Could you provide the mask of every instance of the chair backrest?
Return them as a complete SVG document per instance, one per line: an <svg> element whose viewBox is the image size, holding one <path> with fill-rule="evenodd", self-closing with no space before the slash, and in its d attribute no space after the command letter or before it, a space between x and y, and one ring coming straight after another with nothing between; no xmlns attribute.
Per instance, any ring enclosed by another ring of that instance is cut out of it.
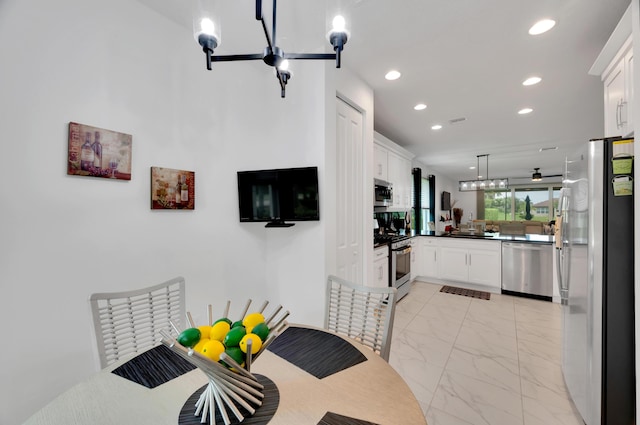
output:
<svg viewBox="0 0 640 425"><path fill-rule="evenodd" d="M129 291L110 293L95 293L90 296L90 302L100 362L102 368L129 355L147 350L158 344L162 338L159 332L164 330L171 334L175 334L170 322L174 323L178 329L182 329L185 318L185 281L183 277L177 277L166 282L145 288Z"/></svg>
<svg viewBox="0 0 640 425"><path fill-rule="evenodd" d="M338 277L330 275L327 280L325 319L325 328L354 339L369 347L388 362L389 358L394 318L397 289L392 287L368 287L354 284Z"/></svg>

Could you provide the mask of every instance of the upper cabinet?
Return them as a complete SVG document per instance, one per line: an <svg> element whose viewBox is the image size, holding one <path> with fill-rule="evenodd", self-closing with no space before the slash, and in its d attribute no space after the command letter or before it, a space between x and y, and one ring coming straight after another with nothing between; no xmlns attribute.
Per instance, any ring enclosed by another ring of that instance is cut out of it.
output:
<svg viewBox="0 0 640 425"><path fill-rule="evenodd" d="M380 179L385 181L389 181L388 174L388 149L374 142L374 178Z"/></svg>
<svg viewBox="0 0 640 425"><path fill-rule="evenodd" d="M630 36L616 58L616 59L606 71L603 76L604 80L605 124L605 136L626 136L633 132L632 106L633 92L633 52Z"/></svg>
<svg viewBox="0 0 640 425"><path fill-rule="evenodd" d="M392 211L405 211L411 209L412 169L412 159L414 155L405 149L390 140L384 136L376 132L374 135L374 166L373 173L374 177L391 183L393 188L393 203L388 209Z"/></svg>
<svg viewBox="0 0 640 425"><path fill-rule="evenodd" d="M589 72L590 75L600 76L604 85L604 137L621 136L628 136L634 133L633 117L634 71L631 14L631 5L630 5L613 32Z"/></svg>

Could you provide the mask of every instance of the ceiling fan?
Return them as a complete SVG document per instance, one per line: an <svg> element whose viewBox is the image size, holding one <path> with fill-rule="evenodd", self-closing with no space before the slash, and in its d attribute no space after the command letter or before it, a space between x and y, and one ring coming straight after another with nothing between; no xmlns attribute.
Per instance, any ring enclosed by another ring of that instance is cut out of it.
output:
<svg viewBox="0 0 640 425"><path fill-rule="evenodd" d="M540 168L538 167L539 168L534 168L534 170L531 176L531 181L535 182L540 181L544 178L562 177L564 175L560 174L542 175L542 173L540 173Z"/></svg>

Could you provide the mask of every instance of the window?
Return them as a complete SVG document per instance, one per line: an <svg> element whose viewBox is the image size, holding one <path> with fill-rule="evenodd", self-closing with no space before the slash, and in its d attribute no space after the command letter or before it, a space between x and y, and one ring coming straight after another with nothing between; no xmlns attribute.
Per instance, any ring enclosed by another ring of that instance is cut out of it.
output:
<svg viewBox="0 0 640 425"><path fill-rule="evenodd" d="M534 221L547 222L551 220L556 216L559 198L560 187L550 187L524 188L515 188L505 191L484 191L484 219L489 220Z"/></svg>
<svg viewBox="0 0 640 425"><path fill-rule="evenodd" d="M431 197L430 185L431 185L429 178L421 177L420 180L420 200L415 200L415 188L416 180L412 178L411 204L413 207L411 211L412 228L418 232L420 232L428 230L428 223L433 220L432 212L430 207ZM416 229L416 210L420 217L420 229Z"/></svg>
<svg viewBox="0 0 640 425"><path fill-rule="evenodd" d="M511 191L484 191L484 220L511 220Z"/></svg>

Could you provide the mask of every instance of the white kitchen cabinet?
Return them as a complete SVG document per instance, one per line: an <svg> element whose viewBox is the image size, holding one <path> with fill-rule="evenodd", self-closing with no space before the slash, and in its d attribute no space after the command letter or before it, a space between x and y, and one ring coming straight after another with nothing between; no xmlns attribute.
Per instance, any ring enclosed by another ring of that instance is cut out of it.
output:
<svg viewBox="0 0 640 425"><path fill-rule="evenodd" d="M419 264L418 268L420 272L419 276L422 276L426 278L439 278L438 263L438 241L436 237L421 237Z"/></svg>
<svg viewBox="0 0 640 425"><path fill-rule="evenodd" d="M471 283L475 283L489 286L493 286L501 288L501 242L485 242L493 245L497 244L498 249L486 249L487 247L483 245L482 249L469 249L468 254L469 277L468 280Z"/></svg>
<svg viewBox="0 0 640 425"><path fill-rule="evenodd" d="M410 258L411 262L411 275L410 280L413 281L417 276L421 276L423 274L421 258L421 254L422 246L421 248L420 238L415 237L410 240L411 249L412 249Z"/></svg>
<svg viewBox="0 0 640 425"><path fill-rule="evenodd" d="M393 185L393 203L392 207L397 209L406 210L411 208L410 202L411 196L411 161L389 150L388 155L388 172L389 180Z"/></svg>
<svg viewBox="0 0 640 425"><path fill-rule="evenodd" d="M381 179L379 180L389 181L388 172L388 150L380 145L374 143L374 178Z"/></svg>
<svg viewBox="0 0 640 425"><path fill-rule="evenodd" d="M441 279L481 285L501 289L501 242L493 241L462 239L448 239L440 241L438 265L439 275Z"/></svg>
<svg viewBox="0 0 640 425"><path fill-rule="evenodd" d="M468 251L466 247L450 246L444 246L440 248L441 257L439 263L439 274L442 279L467 282L469 277L468 264L467 260L468 256Z"/></svg>
<svg viewBox="0 0 640 425"><path fill-rule="evenodd" d="M385 180L391 183L393 188L393 197L392 204L388 209L392 211L408 211L411 207L412 169L412 160L413 156L410 152L378 133L374 133L374 167L373 174L375 178Z"/></svg>
<svg viewBox="0 0 640 425"><path fill-rule="evenodd" d="M623 46L603 75L604 90L605 137L618 136L626 136L633 132L633 113L632 109L633 101L633 51L630 37Z"/></svg>
<svg viewBox="0 0 640 425"><path fill-rule="evenodd" d="M377 287L389 287L389 261L388 259L389 249L387 245L374 249L374 255L372 277L370 286Z"/></svg>
<svg viewBox="0 0 640 425"><path fill-rule="evenodd" d="M632 5L630 4L607 41L588 73L600 77L604 85L604 131L606 137L615 136L628 136L634 132L633 116L634 90L634 72L632 16Z"/></svg>

